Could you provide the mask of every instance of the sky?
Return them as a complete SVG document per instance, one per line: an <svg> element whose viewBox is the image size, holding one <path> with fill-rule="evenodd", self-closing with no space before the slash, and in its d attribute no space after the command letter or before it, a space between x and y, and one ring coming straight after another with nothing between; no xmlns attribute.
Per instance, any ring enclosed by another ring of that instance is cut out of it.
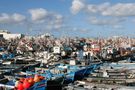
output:
<svg viewBox="0 0 135 90"><path fill-rule="evenodd" d="M119 36L117 35L124 36L135 36L135 0L0 0L0 29L7 30L11 32L12 33L22 33L28 35L35 35L47 33L50 33L58 37L65 36L76 37L100 37Z"/></svg>

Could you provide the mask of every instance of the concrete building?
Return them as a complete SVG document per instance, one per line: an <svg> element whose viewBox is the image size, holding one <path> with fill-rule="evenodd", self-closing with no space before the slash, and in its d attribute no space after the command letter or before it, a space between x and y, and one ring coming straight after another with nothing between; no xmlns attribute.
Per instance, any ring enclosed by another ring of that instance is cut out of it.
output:
<svg viewBox="0 0 135 90"><path fill-rule="evenodd" d="M12 34L6 30L0 30L0 38L3 38L8 40L11 39L20 38L24 36L23 34Z"/></svg>

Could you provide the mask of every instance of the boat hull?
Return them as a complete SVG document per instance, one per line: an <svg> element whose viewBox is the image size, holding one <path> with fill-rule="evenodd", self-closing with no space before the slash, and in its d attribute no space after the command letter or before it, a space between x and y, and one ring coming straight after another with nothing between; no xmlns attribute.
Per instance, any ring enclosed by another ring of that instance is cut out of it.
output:
<svg viewBox="0 0 135 90"><path fill-rule="evenodd" d="M87 68L86 68L79 70L75 72L75 80L78 80L83 79L87 70Z"/></svg>
<svg viewBox="0 0 135 90"><path fill-rule="evenodd" d="M34 84L31 88L27 89L30 90L47 90L47 81L45 80L43 80L39 82Z"/></svg>
<svg viewBox="0 0 135 90"><path fill-rule="evenodd" d="M85 72L85 76L87 76L94 71L94 70L99 68L102 64L100 63L98 64L89 65L87 68L87 71Z"/></svg>
<svg viewBox="0 0 135 90"><path fill-rule="evenodd" d="M64 84L68 84L74 82L75 72L70 72L72 73L68 73L65 77L64 82Z"/></svg>
<svg viewBox="0 0 135 90"><path fill-rule="evenodd" d="M53 90L55 88L57 90L62 90L62 86L64 81L64 77L57 77L59 78L55 78L54 80L48 80L47 83L47 90Z"/></svg>

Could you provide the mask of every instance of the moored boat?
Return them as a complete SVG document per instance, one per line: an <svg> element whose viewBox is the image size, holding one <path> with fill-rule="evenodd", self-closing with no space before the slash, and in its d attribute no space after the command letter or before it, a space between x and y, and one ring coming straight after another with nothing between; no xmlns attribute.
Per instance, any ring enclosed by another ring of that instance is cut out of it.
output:
<svg viewBox="0 0 135 90"><path fill-rule="evenodd" d="M47 90L51 90L53 88L57 88L57 90L62 90L58 88L61 88L64 81L64 74L52 73L51 73L49 69L41 68L35 68L35 70L33 71L26 71L26 72L28 76L35 75L40 75L46 78L47 84Z"/></svg>

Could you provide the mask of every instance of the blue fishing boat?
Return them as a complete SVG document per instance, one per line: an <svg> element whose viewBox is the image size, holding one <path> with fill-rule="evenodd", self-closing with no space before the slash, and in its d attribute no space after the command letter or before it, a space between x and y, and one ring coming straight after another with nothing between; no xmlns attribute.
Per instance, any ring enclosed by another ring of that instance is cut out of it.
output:
<svg viewBox="0 0 135 90"><path fill-rule="evenodd" d="M68 64L60 64L56 66L55 69L58 70L59 70L59 72L64 74L65 78L64 80L64 84L66 84L74 82L75 72L78 68L78 67L74 65L75 66L72 66Z"/></svg>
<svg viewBox="0 0 135 90"><path fill-rule="evenodd" d="M86 76L88 75L93 71L98 68L101 64L96 64L85 66L72 65L66 64L60 64L56 66L55 65L55 69L59 70L59 72L64 74L65 76L64 84L66 84L74 82L76 80L82 79Z"/></svg>
<svg viewBox="0 0 135 90"><path fill-rule="evenodd" d="M73 82L74 80L75 72L71 72L65 75L64 84L68 84Z"/></svg>
<svg viewBox="0 0 135 90"><path fill-rule="evenodd" d="M9 59L13 59L15 56L15 54L14 53L10 53L8 54L4 53L4 55L3 53L1 59L5 60Z"/></svg>
<svg viewBox="0 0 135 90"><path fill-rule="evenodd" d="M103 63L97 63L99 64L95 64L87 66L86 69L87 69L85 73L85 76L87 76L95 70L99 68L102 64Z"/></svg>
<svg viewBox="0 0 135 90"><path fill-rule="evenodd" d="M0 90L17 90L15 89L20 90L21 90L23 89L19 89L17 85L16 87L16 83L18 80L15 79L15 78L11 80L10 80L7 78L2 78L4 79L0 79ZM44 79L38 82L36 82L29 88L24 90L46 90L47 86L47 80ZM19 82L20 82L21 81L19 81Z"/></svg>
<svg viewBox="0 0 135 90"><path fill-rule="evenodd" d="M80 67L75 73L75 80L79 80L84 78L86 71L87 73L87 68L85 67Z"/></svg>
<svg viewBox="0 0 135 90"><path fill-rule="evenodd" d="M47 81L46 80L42 80L42 81L36 83L31 87L27 90L47 90L46 86L47 88Z"/></svg>
<svg viewBox="0 0 135 90"><path fill-rule="evenodd" d="M45 78L47 82L47 88L46 86L47 90L52 90L52 88L56 88L58 90L62 90L58 88L62 88L61 87L64 81L64 74L59 73L55 73L55 74L50 72L50 69L40 68L36 68L36 70L34 71L26 71L26 72L28 75L27 76L31 75L29 76L33 75L37 74L35 75L40 75L44 77L45 77Z"/></svg>

